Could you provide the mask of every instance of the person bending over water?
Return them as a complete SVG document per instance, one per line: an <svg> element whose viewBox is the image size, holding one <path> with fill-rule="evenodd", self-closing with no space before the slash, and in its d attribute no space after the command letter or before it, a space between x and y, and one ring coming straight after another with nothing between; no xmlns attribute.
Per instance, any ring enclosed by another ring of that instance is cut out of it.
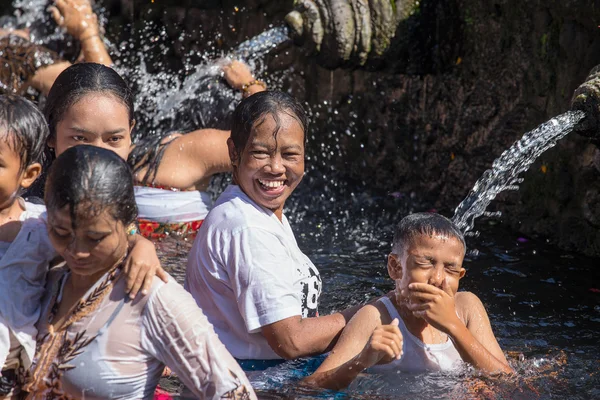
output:
<svg viewBox="0 0 600 400"><path fill-rule="evenodd" d="M66 265L53 269L49 274L38 329L38 344L29 379L24 388L32 399L49 397L99 399L123 398L134 399L151 398L166 363L197 398L224 399L251 399L256 398L244 373L219 340L212 327L189 293L171 278L167 283L155 280L148 296L131 299L126 295L123 273L123 260L129 252L128 227L135 221L137 208L135 202L132 176L128 165L114 152L94 146L77 146L67 150L55 160L47 179L45 197L48 213L48 231L52 245L66 261Z"/></svg>
<svg viewBox="0 0 600 400"><path fill-rule="evenodd" d="M227 142L233 171L233 183L222 193L200 229L188 259L185 287L189 290L214 326L217 333L232 354L243 362L244 368L262 368L274 363L242 360L279 360L319 354L330 349L353 311L319 317L318 302L322 287L319 271L298 246L291 228L283 212L285 202L299 184L304 174L305 143L309 121L302 106L289 95L275 90L254 94L242 101L234 111L231 135Z"/></svg>
<svg viewBox="0 0 600 400"><path fill-rule="evenodd" d="M0 379L0 398L10 398L18 396L24 371L29 367L35 348L35 324L39 317L46 276L50 263L60 257L51 246L45 221L45 206L27 203L19 195L38 178L42 168L44 149L48 133L46 121L35 105L22 97L14 95L0 95L0 292L2 296L0 303L0 364L2 368ZM161 268L152 243L136 235L129 235L132 250L124 268L127 279L127 287L131 288L130 296L135 297L143 282L145 291L149 287L156 271L167 281L168 277Z"/></svg>
<svg viewBox="0 0 600 400"><path fill-rule="evenodd" d="M230 132L212 129L203 129L165 139L157 156L130 158L136 182L136 199L138 203L141 233L147 236L156 237L172 232L186 234L197 230L212 204L209 194L205 192L211 177L216 173L229 171L231 167L226 142ZM125 82L114 70L99 64L82 63L73 65L61 73L49 93L44 112L50 129L49 147L58 155L74 145L89 144L113 150L125 160L129 157L131 149L131 133L135 125L133 95ZM243 86L240 82L252 82L253 78L246 66L238 61L225 68L225 76L234 87ZM264 88L259 84L244 88L248 94Z"/></svg>
<svg viewBox="0 0 600 400"><path fill-rule="evenodd" d="M373 371L384 370L421 372L453 369L463 361L491 374L512 372L492 330L485 308L477 296L469 292L458 292L459 282L466 272L462 265L466 249L463 233L449 220L439 214L417 213L405 217L399 224L395 232L392 251L388 258L388 273L397 285L394 292L360 309L348 324L331 353L314 374L304 380L306 384L332 389L342 389L364 370L374 366Z"/></svg>

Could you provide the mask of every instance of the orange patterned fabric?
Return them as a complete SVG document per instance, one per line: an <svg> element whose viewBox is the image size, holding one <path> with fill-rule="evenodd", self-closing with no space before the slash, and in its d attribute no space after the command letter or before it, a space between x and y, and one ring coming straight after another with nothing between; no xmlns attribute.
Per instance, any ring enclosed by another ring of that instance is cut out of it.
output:
<svg viewBox="0 0 600 400"><path fill-rule="evenodd" d="M203 222L203 220L178 223L164 223L142 219L138 219L138 223L140 234L149 239L161 239L168 236L189 237L195 237Z"/></svg>

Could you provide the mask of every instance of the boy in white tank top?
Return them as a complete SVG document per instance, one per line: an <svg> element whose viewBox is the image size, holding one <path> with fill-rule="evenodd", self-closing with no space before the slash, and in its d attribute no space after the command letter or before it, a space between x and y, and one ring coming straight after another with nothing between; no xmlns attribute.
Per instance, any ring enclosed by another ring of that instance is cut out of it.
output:
<svg viewBox="0 0 600 400"><path fill-rule="evenodd" d="M466 362L490 374L513 372L493 334L485 308L477 296L469 292L458 292L459 280L466 274L462 264L466 250L463 234L450 220L438 214L428 213L419 213L407 216L399 224L395 233L392 251L388 257L388 273L397 285L394 291L358 311L345 328L331 353L314 374L305 379L306 384L337 390L348 386L359 373L370 367L418 372L452 369L462 362Z"/></svg>

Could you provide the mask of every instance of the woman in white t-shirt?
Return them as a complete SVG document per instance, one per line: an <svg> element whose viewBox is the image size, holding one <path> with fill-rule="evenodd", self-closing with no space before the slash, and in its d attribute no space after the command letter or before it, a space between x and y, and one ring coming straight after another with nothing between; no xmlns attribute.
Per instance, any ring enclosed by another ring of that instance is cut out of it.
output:
<svg viewBox="0 0 600 400"><path fill-rule="evenodd" d="M231 136L228 140L229 154L233 168L233 183L221 195L201 226L188 260L186 286L210 320L223 343L238 360L282 360L323 353L330 350L353 311L323 316L318 315L318 301L322 287L321 279L318 271L310 260L299 248L283 210L285 202L300 182L304 174L304 154L308 119L302 106L289 95L275 90L255 94L242 101L234 112ZM242 366L268 365L272 363L242 362Z"/></svg>

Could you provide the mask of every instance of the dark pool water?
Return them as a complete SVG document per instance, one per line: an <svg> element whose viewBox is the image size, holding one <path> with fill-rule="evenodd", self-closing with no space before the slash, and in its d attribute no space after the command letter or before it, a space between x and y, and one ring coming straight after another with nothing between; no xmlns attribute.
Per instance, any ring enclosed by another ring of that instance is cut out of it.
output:
<svg viewBox="0 0 600 400"><path fill-rule="evenodd" d="M317 364L304 361L290 362L263 372L249 375L260 398L270 399L351 398L378 399L544 399L600 399L600 279L599 260L562 251L540 239L524 237L506 229L493 220L480 220L476 226L480 236L467 240L470 251L465 262L468 274L461 282L461 290L469 290L478 295L487 308L496 336L518 374L510 379L489 379L467 369L452 373L396 374L389 376L363 375L347 390L339 393L302 388L296 383ZM299 245L321 271L324 285L320 311L327 313L358 303L363 303L392 289L392 284L385 267L386 257L391 245L392 227L403 215L416 207L407 205L403 195L377 194L344 190L329 198L309 185L297 193L288 211ZM179 281L185 277L185 264L191 241L168 239L158 244L163 263Z"/></svg>

